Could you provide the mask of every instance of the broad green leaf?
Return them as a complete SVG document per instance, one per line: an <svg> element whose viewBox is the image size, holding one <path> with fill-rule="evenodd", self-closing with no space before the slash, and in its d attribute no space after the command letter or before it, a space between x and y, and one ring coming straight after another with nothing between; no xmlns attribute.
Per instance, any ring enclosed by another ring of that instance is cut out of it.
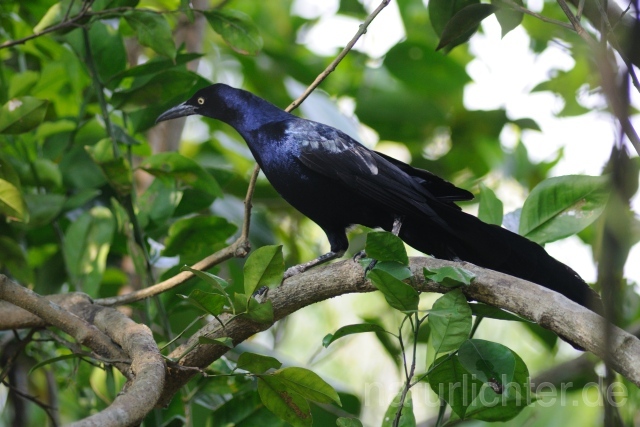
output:
<svg viewBox="0 0 640 427"><path fill-rule="evenodd" d="M104 138L94 145L85 147L85 148L94 161L100 168L111 186L119 195L126 196L130 194L133 187L133 176L130 164L125 157L114 157L113 144L111 138Z"/></svg>
<svg viewBox="0 0 640 427"><path fill-rule="evenodd" d="M37 228L51 223L62 211L66 201L66 196L59 194L48 193L46 194L25 194L25 200L29 214L29 221L28 226L31 228Z"/></svg>
<svg viewBox="0 0 640 427"><path fill-rule="evenodd" d="M84 213L71 223L65 232L63 247L64 259L73 284L77 289L87 293L91 296L96 296L101 279L105 269L107 256L109 252L112 239L115 229L115 222L111 211L104 207L95 207Z"/></svg>
<svg viewBox="0 0 640 427"><path fill-rule="evenodd" d="M24 222L28 220L28 213L25 201L19 189L10 182L4 179L0 178L0 213L13 220Z"/></svg>
<svg viewBox="0 0 640 427"><path fill-rule="evenodd" d="M388 333L384 328L376 324L364 323L359 324L355 324L344 326L340 328L333 334L327 334L323 339L322 343L324 347L327 347L335 341L347 335L370 332Z"/></svg>
<svg viewBox="0 0 640 427"><path fill-rule="evenodd" d="M413 410L411 391L408 391L406 395L404 403L402 407L402 412L397 427L416 427L416 422ZM387 409L383 418L382 427L394 427L396 423L394 423L397 413L400 408L401 393L398 393L392 401Z"/></svg>
<svg viewBox="0 0 640 427"><path fill-rule="evenodd" d="M287 367L272 374L287 387L286 388L294 391L306 399L321 403L333 403L340 405L340 399L336 391L317 374L307 369L299 367Z"/></svg>
<svg viewBox="0 0 640 427"><path fill-rule="evenodd" d="M25 285L33 283L34 277L34 270L30 264L23 248L14 240L7 236L0 236L0 268L8 270L14 278L15 278Z"/></svg>
<svg viewBox="0 0 640 427"><path fill-rule="evenodd" d="M277 378L272 375L263 375L258 378L258 392L261 400L265 407L281 419L296 427L307 427L312 425L312 419L309 405L306 399L294 391L289 389Z"/></svg>
<svg viewBox="0 0 640 427"><path fill-rule="evenodd" d="M497 8L489 4L482 3L480 4L472 4L467 6L456 13L447 23L442 32L439 44L435 49L438 50L447 47L451 48L467 41L477 30L482 20L494 13Z"/></svg>
<svg viewBox="0 0 640 427"><path fill-rule="evenodd" d="M467 302L465 297L459 289L448 292L441 297L434 303L429 315L428 320L431 332L430 336L432 344L435 350L435 357L439 354L457 350L463 342L467 341L472 325L472 313Z"/></svg>
<svg viewBox="0 0 640 427"><path fill-rule="evenodd" d="M349 418L341 417L336 420L336 423L337 427L363 427L362 423L359 419L355 418Z"/></svg>
<svg viewBox="0 0 640 427"><path fill-rule="evenodd" d="M10 81L9 88L8 98L11 99L27 95L31 90L37 83L41 75L38 72L30 70L26 70L22 72L17 73L12 76Z"/></svg>
<svg viewBox="0 0 640 427"><path fill-rule="evenodd" d="M515 373L516 361L514 354L509 348L501 344L489 341L477 339L469 339L461 345L458 354L460 362L466 370L475 375L480 380L485 383L490 382L503 386L513 381Z"/></svg>
<svg viewBox="0 0 640 427"><path fill-rule="evenodd" d="M462 419L464 419L467 408L473 401L480 391L483 383L470 374L462 365L459 361L457 356L443 356L435 360L428 376L428 381L431 388L440 398L445 400L451 407L454 412Z"/></svg>
<svg viewBox="0 0 640 427"><path fill-rule="evenodd" d="M234 309L236 314L245 313L247 310L249 302L250 296L243 294L239 293L235 293L234 295L233 293L233 299Z"/></svg>
<svg viewBox="0 0 640 427"><path fill-rule="evenodd" d="M27 96L23 97L15 98L8 101L0 110L0 134L19 134L27 132L35 128L44 120L49 101Z"/></svg>
<svg viewBox="0 0 640 427"><path fill-rule="evenodd" d="M258 289L263 286L278 286L282 281L285 269L281 245L271 245L259 248L252 253L248 258L244 266L244 290L247 295L251 295Z"/></svg>
<svg viewBox="0 0 640 427"><path fill-rule="evenodd" d="M512 8L502 0L491 0L492 4L499 8L494 12L502 30L502 37L520 25L523 19L524 14L515 10ZM513 0L518 5L523 7L523 0Z"/></svg>
<svg viewBox="0 0 640 427"><path fill-rule="evenodd" d="M191 264L226 246L226 240L238 229L235 225L228 223L226 219L218 217L208 216L195 216L177 221L170 226L165 243L165 248L162 253L165 256L173 256L180 255L182 263Z"/></svg>
<svg viewBox="0 0 640 427"><path fill-rule="evenodd" d="M470 303L469 305L473 314L474 315L480 317L493 318L493 319L531 323L529 320L520 317L496 307L480 303Z"/></svg>
<svg viewBox="0 0 640 427"><path fill-rule="evenodd" d="M394 261L404 265L408 265L408 256L407 256L403 241L398 237L389 232L383 231L378 232L371 232L367 234L367 238L365 248L368 257L381 261Z"/></svg>
<svg viewBox="0 0 640 427"><path fill-rule="evenodd" d="M96 69L100 79L104 84L116 74L125 70L127 63L127 57L123 39L119 33L114 28L99 21L92 23L89 30L89 37L93 59L96 63Z"/></svg>
<svg viewBox="0 0 640 427"><path fill-rule="evenodd" d="M266 356L249 352L244 352L239 357L237 361L237 369L242 369L257 374L262 374L271 369L279 369L283 364L274 357Z"/></svg>
<svg viewBox="0 0 640 427"><path fill-rule="evenodd" d="M582 230L595 221L602 213L606 205L609 195L609 178L605 176L598 177L581 175L570 175L550 178L542 182L533 189L525 202L520 216L519 233L525 237L540 244L551 242L574 234Z"/></svg>
<svg viewBox="0 0 640 427"><path fill-rule="evenodd" d="M222 294L227 295L226 289L229 285L225 280L211 273L194 269L188 266L183 266L181 271L189 271L193 273L197 276Z"/></svg>
<svg viewBox="0 0 640 427"><path fill-rule="evenodd" d="M429 20L435 32L440 37L444 29L453 16L462 9L469 5L480 3L480 0L458 0L454 1L450 0L430 0L428 4Z"/></svg>
<svg viewBox="0 0 640 427"><path fill-rule="evenodd" d="M476 277L474 273L463 268L446 266L432 269L427 268L423 268L423 274L425 278L441 284L446 287L456 287L464 285L470 285L472 281Z"/></svg>
<svg viewBox="0 0 640 427"><path fill-rule="evenodd" d="M226 295L222 295L215 293L206 292L195 288L189 295L190 296L179 295L197 307L206 312L215 316L219 315L223 312L224 306L228 301Z"/></svg>
<svg viewBox="0 0 640 427"><path fill-rule="evenodd" d="M376 288L382 292L389 305L398 310L406 312L417 310L419 301L419 294L414 288L408 285L384 271L374 269L368 273L367 277L371 280Z"/></svg>
<svg viewBox="0 0 640 427"><path fill-rule="evenodd" d="M410 269L407 265L403 265L397 262L393 261L383 261L376 263L374 269L384 271L388 273L394 277L400 280L405 280L413 276ZM360 264L365 268L371 263L372 259L370 258L365 258L360 260Z"/></svg>
<svg viewBox="0 0 640 427"><path fill-rule="evenodd" d="M139 208L138 215L138 219L141 227L150 232L155 229L165 227L170 218L172 218L176 209L183 197L184 192L178 188L177 182L174 178L167 176L162 177L156 177L151 184L139 198L137 204Z"/></svg>
<svg viewBox="0 0 640 427"><path fill-rule="evenodd" d="M480 186L480 201L479 205L478 218L484 222L489 224L500 225L502 224L503 212L503 204L496 196L493 190L481 183Z"/></svg>
<svg viewBox="0 0 640 427"><path fill-rule="evenodd" d="M219 34L228 45L235 51L241 54L248 55L255 55L262 49L263 41L258 29L249 16L236 10L224 9L226 10L211 10L204 13L207 20L215 32Z"/></svg>
<svg viewBox="0 0 640 427"><path fill-rule="evenodd" d="M358 19L364 19L368 14L366 10L360 1L356 0L340 0L340 5L338 11L338 13L343 15L352 16Z"/></svg>
<svg viewBox="0 0 640 427"><path fill-rule="evenodd" d="M513 380L507 384L503 384L503 389L498 389L499 394L494 390L495 384L485 384L476 398L467 409L466 413L466 417L485 421L508 421L517 415L536 398L531 395L531 385L529 382L529 372L523 360L514 352L512 353L515 359L515 366Z"/></svg>
<svg viewBox="0 0 640 427"><path fill-rule="evenodd" d="M273 323L274 317L272 302L268 300L261 303L256 300L256 299L252 297L248 299L246 315L255 322L269 324Z"/></svg>
<svg viewBox="0 0 640 427"><path fill-rule="evenodd" d="M204 55L197 53L178 53L174 60L158 57L154 58L144 63L128 69L114 76L108 85L111 88L116 88L118 83L127 77L137 77L158 74L169 69L183 65L189 62L202 57Z"/></svg>
<svg viewBox="0 0 640 427"><path fill-rule="evenodd" d="M216 180L197 163L193 160L175 152L167 152L165 153L159 153L148 157L141 163L140 168L156 176L162 176L166 175L174 177L193 188L218 197L222 196L223 194Z"/></svg>
<svg viewBox="0 0 640 427"><path fill-rule="evenodd" d="M231 338L227 337L219 338L211 338L204 336L200 336L197 341L201 344L206 344L221 345L230 348L234 348L234 346Z"/></svg>
<svg viewBox="0 0 640 427"><path fill-rule="evenodd" d="M127 10L123 15L128 24L133 28L141 45L149 47L159 54L173 59L176 54L176 48L174 43L171 29L164 15L150 11L134 10Z"/></svg>

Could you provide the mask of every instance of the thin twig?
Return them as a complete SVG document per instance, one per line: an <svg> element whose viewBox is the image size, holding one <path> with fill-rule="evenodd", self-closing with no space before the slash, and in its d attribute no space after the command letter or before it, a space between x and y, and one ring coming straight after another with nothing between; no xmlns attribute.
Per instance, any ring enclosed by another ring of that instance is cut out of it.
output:
<svg viewBox="0 0 640 427"><path fill-rule="evenodd" d="M640 137L633 126L616 92L615 79L616 81L616 74L612 67L606 52L591 36L582 26L567 4L565 0L557 0L557 2L571 23L576 32L587 44L591 48L595 55L596 63L599 69L601 76L601 80L604 92L607 97L613 113L618 120L623 131L634 147L636 151L640 154ZM628 64L632 67L634 65Z"/></svg>
<svg viewBox="0 0 640 427"><path fill-rule="evenodd" d="M330 73L334 71L337 66L350 51L362 35L366 33L368 27L375 18L390 2L390 0L383 0L380 4L365 20L359 27L359 29L355 35L340 53L318 77L314 81L304 92L301 96L290 104L284 111L290 112L302 103Z"/></svg>
<svg viewBox="0 0 640 427"><path fill-rule="evenodd" d="M569 29L573 29L573 27L565 22L550 18L540 14L532 11L518 4L511 0L503 0L503 3L507 5L515 11L532 16L544 22L560 26Z"/></svg>
<svg viewBox="0 0 640 427"><path fill-rule="evenodd" d="M60 22L60 23L47 28L37 33L35 33L20 39L8 41L0 44L0 49L11 47L16 45L23 44L30 40L40 37L49 33L57 31L68 27L73 26L80 20L86 16L89 7L89 3L86 3L82 10L78 14L68 20Z"/></svg>
<svg viewBox="0 0 640 427"><path fill-rule="evenodd" d="M3 380L1 383L8 388L14 393L23 398L41 407L45 412L51 421L53 426L56 427L59 425L54 415L50 411L57 411L57 408L47 404L39 400L35 397L23 392L16 387L9 383Z"/></svg>

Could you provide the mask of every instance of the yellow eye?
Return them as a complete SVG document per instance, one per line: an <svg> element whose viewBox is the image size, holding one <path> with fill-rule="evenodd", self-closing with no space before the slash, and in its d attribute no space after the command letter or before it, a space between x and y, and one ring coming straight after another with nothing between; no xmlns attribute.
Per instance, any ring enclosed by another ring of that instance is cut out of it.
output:
<svg viewBox="0 0 640 427"><path fill-rule="evenodd" d="M203 105L205 103L205 99L203 97L199 97L197 100L198 104Z"/></svg>

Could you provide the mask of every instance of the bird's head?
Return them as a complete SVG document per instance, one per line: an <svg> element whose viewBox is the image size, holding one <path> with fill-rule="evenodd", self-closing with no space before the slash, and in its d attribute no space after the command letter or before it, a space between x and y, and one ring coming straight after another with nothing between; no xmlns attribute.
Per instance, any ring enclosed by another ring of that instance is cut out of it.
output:
<svg viewBox="0 0 640 427"><path fill-rule="evenodd" d="M238 90L223 84L215 84L199 90L190 98L186 101L169 109L163 113L156 119L156 123L167 120L194 115L201 115L212 118L224 120L228 112L229 106L227 102L230 96Z"/></svg>

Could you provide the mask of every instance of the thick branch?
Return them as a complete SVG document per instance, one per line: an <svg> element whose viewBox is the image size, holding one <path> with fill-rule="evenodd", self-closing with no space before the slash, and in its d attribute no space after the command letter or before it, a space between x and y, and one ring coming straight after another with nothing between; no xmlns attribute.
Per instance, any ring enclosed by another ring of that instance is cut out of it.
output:
<svg viewBox="0 0 640 427"><path fill-rule="evenodd" d="M88 347L102 357L112 360L128 360L127 355L107 336L97 329L94 325L30 290L11 281L5 275L0 275L0 298L38 316L49 324L57 327L73 337L80 343ZM113 363L125 376L129 377L129 366L121 362Z"/></svg>
<svg viewBox="0 0 640 427"><path fill-rule="evenodd" d="M503 308L536 322L577 345L601 357L607 353L603 332L603 319L598 315L547 289L520 279L465 263L457 263L429 258L411 258L411 265L416 281L416 288L424 292L446 292L450 289L425 280L422 274L422 267L461 266L477 274L473 285L461 289L469 298ZM319 267L301 275L294 276L284 282L282 286L269 292L269 299L273 305L276 321L305 306L347 293L375 291L374 287L365 278L361 266L350 259L327 266ZM217 322L212 322L200 330L186 343L174 351L169 357L180 357L188 349L194 347L192 351L182 357L179 363L185 366L205 367L225 353L229 348L215 345L197 345L198 336L206 335L211 338L230 337L236 345L258 332L269 328L271 324L258 324L241 316L233 319L222 319L225 323L224 331ZM610 351L613 368L636 384L640 386L640 340L616 327L611 338L612 347ZM176 370L169 373L161 404L168 404L174 393L194 375L193 371Z"/></svg>
<svg viewBox="0 0 640 427"><path fill-rule="evenodd" d="M127 383L122 391L105 410L72 424L75 427L111 426L115 427L137 425L154 408L163 389L166 369L165 363L155 342L151 330L145 325L136 323L115 309L92 305L94 306L85 306L84 317L93 318L96 326L118 343L131 358L131 366L132 380Z"/></svg>

